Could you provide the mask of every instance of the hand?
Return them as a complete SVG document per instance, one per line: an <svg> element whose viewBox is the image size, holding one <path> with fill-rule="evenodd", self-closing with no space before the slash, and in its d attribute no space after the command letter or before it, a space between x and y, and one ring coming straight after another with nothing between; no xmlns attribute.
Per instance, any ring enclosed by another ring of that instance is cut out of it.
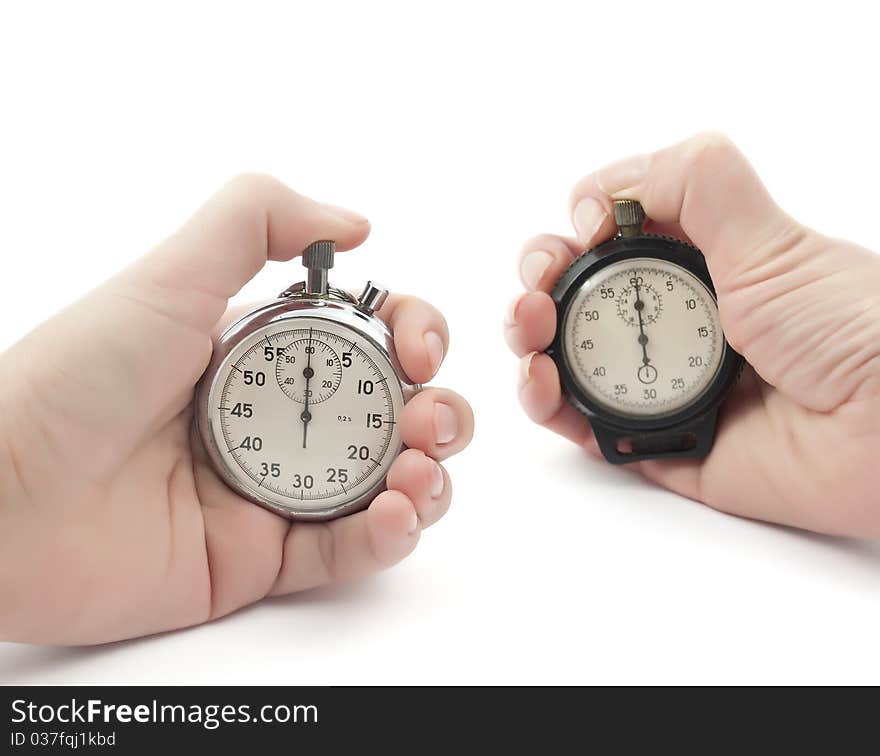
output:
<svg viewBox="0 0 880 756"><path fill-rule="evenodd" d="M548 293L576 255L614 235L612 198L639 199L650 219L648 231L689 239L704 252L717 291L721 322L731 345L751 363L721 411L714 449L704 460L638 462L632 466L653 482L725 512L823 532L864 537L880 537L880 476L877 451L880 446L880 257L849 242L830 239L795 222L776 206L743 156L725 137L703 135L659 152L615 163L579 181L571 196L571 211L577 237L538 236L526 244L520 262L521 277L529 292L519 297L510 308L505 329L509 346L521 358L519 397L531 419L599 455L588 421L563 398L554 362L542 352L551 342L556 326L556 311Z"/></svg>
<svg viewBox="0 0 880 756"><path fill-rule="evenodd" d="M427 388L406 405L399 424L406 449L389 469L388 490L378 495L366 511L325 524L294 524L235 495L215 474L193 429L192 390L211 357L212 341L230 298L270 260L289 260L316 239L334 238L342 251L358 246L370 231L366 220L348 211L314 202L263 176L236 178L204 206L179 233L0 355L0 639L32 642L74 644L105 642L202 623L263 598L368 575L398 562L414 549L422 529L437 521L450 505L451 481L438 462L462 450L470 441L474 421L466 400L446 389ZM416 299L393 294L378 313L392 328L401 365L414 382L426 382L436 373L447 348L447 327L439 311Z"/></svg>

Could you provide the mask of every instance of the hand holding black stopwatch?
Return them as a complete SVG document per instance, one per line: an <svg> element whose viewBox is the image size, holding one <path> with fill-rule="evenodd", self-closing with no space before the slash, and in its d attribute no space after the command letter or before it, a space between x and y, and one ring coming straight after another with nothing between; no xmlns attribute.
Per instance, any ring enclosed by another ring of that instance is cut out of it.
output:
<svg viewBox="0 0 880 756"><path fill-rule="evenodd" d="M224 331L216 344L210 365L201 379L197 394L197 420L200 433L214 468L229 487L247 499L291 519L326 520L364 509L384 488L388 470L403 448L397 423L404 405L421 387L410 382L397 359L391 332L375 314L388 296L385 289L369 281L358 299L328 284L328 270L333 267L335 245L331 240L311 244L303 254L303 263L308 270L307 280L289 287L276 300L245 315Z"/></svg>
<svg viewBox="0 0 880 756"><path fill-rule="evenodd" d="M643 233L645 214L639 202L621 199L613 204L619 235L580 256L561 277L552 294L557 307L557 332L548 353L555 361L567 399L589 419L599 446L607 461L618 464L653 458L704 457L713 444L718 408L738 377L743 360L727 343L720 324L715 292L703 255L693 246L679 239Z"/></svg>

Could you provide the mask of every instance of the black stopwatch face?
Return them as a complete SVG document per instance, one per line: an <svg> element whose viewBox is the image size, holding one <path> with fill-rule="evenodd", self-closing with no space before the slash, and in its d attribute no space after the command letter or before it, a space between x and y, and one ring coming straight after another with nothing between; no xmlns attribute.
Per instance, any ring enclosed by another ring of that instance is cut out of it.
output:
<svg viewBox="0 0 880 756"><path fill-rule="evenodd" d="M636 433L679 426L714 410L736 378L742 359L726 342L721 326L714 289L701 253L689 244L672 238L644 235L631 238L615 238L581 256L562 277L552 295L557 305L557 334L550 352L558 366L561 379L571 401L588 416L624 432Z"/></svg>

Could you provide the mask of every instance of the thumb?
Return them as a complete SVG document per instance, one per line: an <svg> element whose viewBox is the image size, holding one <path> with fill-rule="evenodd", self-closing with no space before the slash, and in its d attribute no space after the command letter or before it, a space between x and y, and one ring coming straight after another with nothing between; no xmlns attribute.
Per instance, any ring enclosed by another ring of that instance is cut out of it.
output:
<svg viewBox="0 0 880 756"><path fill-rule="evenodd" d="M609 219L613 217L612 200L623 198L638 199L651 219L661 224L678 224L684 232L704 253L716 287L721 288L731 279L762 264L783 250L798 243L807 231L778 207L747 160L731 141L721 134L705 133L653 154L631 157L612 164L581 180L574 189L571 202L575 225L585 214L584 200L598 199Z"/></svg>
<svg viewBox="0 0 880 756"><path fill-rule="evenodd" d="M367 219L348 210L320 203L299 194L270 176L248 174L235 178L210 199L179 231L120 275L142 291L148 288L151 302L172 319L209 333L225 310L228 299L260 271L267 260L284 261L299 255L311 242L322 239L334 239L339 250L348 250L362 243L370 229Z"/></svg>
<svg viewBox="0 0 880 756"><path fill-rule="evenodd" d="M852 244L830 240L793 220L774 202L751 165L731 141L718 134L703 134L653 154L634 157L615 163L580 181L572 194L572 211L576 226L586 218L594 219L590 227L602 233L610 233L613 198L638 198L650 218L660 224L676 224L702 250L716 288L722 324L729 343L749 361L764 380L812 410L827 411L855 396L864 387L875 383L880 353L878 321L871 323L867 313L876 309L876 291L880 281L880 264L875 255Z"/></svg>
<svg viewBox="0 0 880 756"><path fill-rule="evenodd" d="M131 452L143 434L163 427L189 404L194 386L211 356L211 331L224 312L229 299L270 260L288 260L301 252L313 240L334 239L342 250L359 245L369 233L368 221L350 212L318 203L298 194L273 179L261 176L245 176L235 179L207 202L183 228L142 258L45 323L12 348L0 363L0 379L6 380L6 369L22 373L15 383L29 400L30 414L23 427L36 428L63 450L71 444L92 450L88 462L105 471Z"/></svg>

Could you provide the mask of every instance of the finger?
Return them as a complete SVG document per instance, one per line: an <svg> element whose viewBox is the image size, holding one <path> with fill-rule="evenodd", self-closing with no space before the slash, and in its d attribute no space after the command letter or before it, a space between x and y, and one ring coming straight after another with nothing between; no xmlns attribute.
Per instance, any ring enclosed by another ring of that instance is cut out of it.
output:
<svg viewBox="0 0 880 756"><path fill-rule="evenodd" d="M236 322L244 315L265 304L265 301L232 305L228 307L217 321L212 330L212 340L217 341L222 334L228 327Z"/></svg>
<svg viewBox="0 0 880 756"><path fill-rule="evenodd" d="M572 195L572 217L577 226L582 202L598 204L608 209L611 196L639 198L649 216L662 223L679 223L684 233L703 251L717 292L721 321L727 341L757 370L762 379L802 405L818 412L830 412L876 381L876 339L865 335L875 322L864 316L876 285L876 256L853 245L835 244L842 252L827 256L828 240L795 222L777 206L744 156L725 136L704 134L653 154L631 158L605 168L579 182Z"/></svg>
<svg viewBox="0 0 880 756"><path fill-rule="evenodd" d="M573 190L570 203L573 222L581 241L588 243L588 237L613 231L612 198L634 198L641 202L648 216L658 222L679 224L684 232L704 253L716 286L723 286L729 277L766 261L798 242L804 230L781 210L772 199L748 161L727 138L717 134L703 134L653 154L636 156L612 164L581 180Z"/></svg>
<svg viewBox="0 0 880 756"><path fill-rule="evenodd" d="M701 479L705 461L701 459L669 460L661 460L646 460L637 463L638 471L647 479L661 486L682 496L701 502Z"/></svg>
<svg viewBox="0 0 880 756"><path fill-rule="evenodd" d="M519 263L520 278L528 291L538 291L550 292L558 279L576 257L584 251L576 239L544 234L533 238L525 244L520 254Z"/></svg>
<svg viewBox="0 0 880 756"><path fill-rule="evenodd" d="M400 491L388 490L378 495L367 510L326 523L294 523L284 543L282 566L268 595L279 595L303 590L330 583L358 579L388 568L406 557L416 546L420 533L419 519L413 502Z"/></svg>
<svg viewBox="0 0 880 756"><path fill-rule="evenodd" d="M746 467L750 462L738 462L744 454L762 456L757 439L765 439L771 436L763 424L766 420L766 406L761 396L763 392L760 380L752 369L747 367L719 411L715 442L709 455L703 459L668 460L658 459L639 462L637 466L640 473L650 480L678 494L733 514L764 519L760 514L732 506L730 499L720 502L712 499L712 489L735 493L732 501L751 503L758 498L744 493L747 482L737 479L736 469ZM760 430L754 433L756 419ZM704 483L715 480L715 486Z"/></svg>
<svg viewBox="0 0 880 756"><path fill-rule="evenodd" d="M557 369L553 361L548 355L534 352L521 359L518 392L520 401L529 418L540 425L570 440L594 454L599 455L598 447L587 419L563 397Z"/></svg>
<svg viewBox="0 0 880 756"><path fill-rule="evenodd" d="M407 447L419 450L436 460L443 460L459 452L469 444L473 434L474 423L472 410L465 399L448 389L430 388L422 391L409 401L404 408L400 421L400 431L403 442Z"/></svg>
<svg viewBox="0 0 880 756"><path fill-rule="evenodd" d="M290 522L238 496L220 479L211 466L194 424L190 430L193 461L194 480L203 518L207 566L211 581L210 618L222 616L262 598L275 580L282 560L282 547L290 526ZM238 569L243 563L248 566L246 570Z"/></svg>
<svg viewBox="0 0 880 756"><path fill-rule="evenodd" d="M440 464L417 449L407 449L394 461L388 473L387 484L389 490L397 490L403 493L413 502L422 528L426 528L441 518L450 507L452 488L448 475Z"/></svg>
<svg viewBox="0 0 880 756"><path fill-rule="evenodd" d="M506 341L513 352L520 357L533 351L542 351L552 343L556 329L556 307L549 295L541 291L539 292L529 292L520 296L511 303L505 318L504 328Z"/></svg>
<svg viewBox="0 0 880 756"><path fill-rule="evenodd" d="M171 319L182 322L207 333L223 313L227 301L270 260L288 260L301 253L311 242L322 239L333 239L341 251L360 245L370 231L367 220L347 210L319 203L295 192L274 178L260 175L244 175L234 179L209 200L179 231L118 277Z"/></svg>
<svg viewBox="0 0 880 756"><path fill-rule="evenodd" d="M397 355L406 374L414 383L424 383L433 378L440 366L448 348L449 336L446 320L435 307L415 297L391 294L377 314L388 324L394 336L394 342Z"/></svg>

